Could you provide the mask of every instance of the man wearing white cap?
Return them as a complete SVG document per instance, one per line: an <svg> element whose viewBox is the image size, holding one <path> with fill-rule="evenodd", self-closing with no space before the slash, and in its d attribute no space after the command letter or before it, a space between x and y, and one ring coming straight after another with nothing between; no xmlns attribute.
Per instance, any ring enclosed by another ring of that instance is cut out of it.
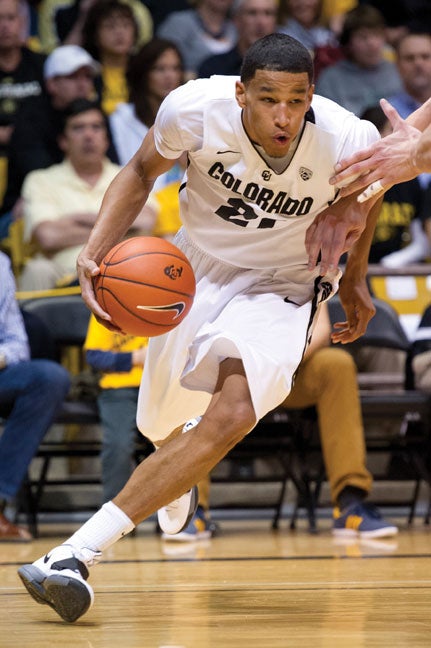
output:
<svg viewBox="0 0 431 648"><path fill-rule="evenodd" d="M60 131L62 111L73 100L79 98L91 99L96 96L94 80L99 70L98 63L82 48L74 44L57 47L47 58L44 65L45 92L41 95L27 100L21 108L17 116L15 128L11 141L8 182L0 217L12 220L20 215L18 201L25 176L31 171L41 168L45 168L62 160L63 155L58 145L57 138Z"/></svg>

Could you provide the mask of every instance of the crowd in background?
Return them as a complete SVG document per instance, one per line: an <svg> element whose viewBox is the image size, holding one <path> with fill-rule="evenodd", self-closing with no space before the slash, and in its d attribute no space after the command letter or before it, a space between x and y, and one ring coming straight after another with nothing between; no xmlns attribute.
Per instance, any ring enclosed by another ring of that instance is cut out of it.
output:
<svg viewBox="0 0 431 648"><path fill-rule="evenodd" d="M72 100L84 98L98 101L108 121L108 143L102 157L122 166L131 158L154 119L161 101L171 90L188 80L218 74L239 75L243 54L256 39L278 30L301 40L314 57L316 92L333 100L358 115L374 120L378 117L380 97L388 98L405 117L431 95L431 21L425 0L392 3L350 0L191 0L173 3L131 0L0 0L0 242L5 252L15 228L22 240L22 259L12 259L20 290L46 289L73 280L73 263L69 248L83 244L104 188L94 181L85 196L91 206L81 205L85 218L74 213L73 234L67 203L49 190L37 198L33 193L40 176L50 187L50 173L33 176L33 172L63 163L66 155L59 142L64 112ZM425 260L429 253L429 177L419 178L419 189L412 184L385 202L370 260L390 266ZM158 182L148 206L146 232L171 236L178 225L176 192L185 165L183 160L172 173ZM56 269L51 273L25 270L24 264L35 258L47 260ZM57 220L55 241L45 230L46 220Z"/></svg>
<svg viewBox="0 0 431 648"><path fill-rule="evenodd" d="M276 31L294 36L310 50L315 61L316 91L376 125L383 136L389 128L378 102L383 97L390 100L404 118L431 96L431 15L426 0L371 1L339 0L178 0L174 2L158 0L0 0L0 248L11 256L19 290L38 290L73 284L75 278L75 259L94 223L105 189L118 171L133 156L156 117L159 106L168 93L188 80L219 74L239 75L243 54L256 39ZM431 221L431 179L426 175L393 188L385 195L369 261L391 267L429 260ZM178 191L187 160L180 160L172 170L157 180L150 198L131 232L172 238L179 226ZM139 382L136 378L144 362L146 342L129 344L106 340L98 347L92 338L89 357L99 368L105 352L111 355L113 373L119 368L112 353L123 353L123 373L133 371L133 381L125 383L122 404L118 384L104 392L99 405L107 410L106 421L112 422L112 405L125 408L132 423ZM126 481L131 457L127 456L116 483L103 484L108 497ZM17 261L11 240L18 229L21 240L21 257ZM110 466L120 451L106 447L104 461ZM23 537L22 530L11 525L4 533ZM135 427L130 423L129 446ZM100 332L93 339L104 338Z"/></svg>

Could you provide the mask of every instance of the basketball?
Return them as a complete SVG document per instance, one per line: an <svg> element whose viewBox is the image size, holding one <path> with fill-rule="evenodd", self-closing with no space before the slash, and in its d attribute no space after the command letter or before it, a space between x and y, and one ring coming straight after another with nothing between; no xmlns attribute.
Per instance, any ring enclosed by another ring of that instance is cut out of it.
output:
<svg viewBox="0 0 431 648"><path fill-rule="evenodd" d="M100 306L112 317L113 323L125 333L138 336L153 337L169 332L181 323L190 310L194 299L196 285L193 270L186 256L175 245L161 238L141 236L127 239L114 246L107 254L100 265L100 274L94 278L94 287L96 298Z"/></svg>

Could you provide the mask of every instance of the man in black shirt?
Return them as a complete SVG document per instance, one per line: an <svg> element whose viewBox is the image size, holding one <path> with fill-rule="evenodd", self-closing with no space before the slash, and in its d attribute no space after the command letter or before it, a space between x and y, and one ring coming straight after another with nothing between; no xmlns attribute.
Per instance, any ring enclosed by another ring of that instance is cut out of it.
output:
<svg viewBox="0 0 431 648"><path fill-rule="evenodd" d="M0 0L0 202L4 193L7 174L7 165L11 139L14 127L15 120L19 107L24 100L31 97L35 98L41 95L43 86L43 67L45 55L33 52L22 44L23 19L18 0Z"/></svg>
<svg viewBox="0 0 431 648"><path fill-rule="evenodd" d="M95 98L94 79L99 70L99 66L83 48L73 45L57 47L47 58L44 64L44 90L38 96L30 97L22 104L16 116L15 127L10 140L9 171L6 191L0 213L0 238L6 236L11 222L20 215L18 202L23 181L26 175L33 170L46 167L61 161L63 156L57 142L57 137L60 131L62 122L62 112L71 101L78 98ZM12 0L0 0L2 2Z"/></svg>

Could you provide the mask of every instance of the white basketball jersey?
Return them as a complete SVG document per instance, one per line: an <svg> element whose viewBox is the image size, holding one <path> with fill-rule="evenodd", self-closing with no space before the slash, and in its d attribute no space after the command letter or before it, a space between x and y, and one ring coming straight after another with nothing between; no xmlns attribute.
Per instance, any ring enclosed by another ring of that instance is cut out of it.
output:
<svg viewBox="0 0 431 648"><path fill-rule="evenodd" d="M161 105L155 126L156 147L160 154L168 158L176 158L185 150L189 152L189 166L180 193L181 219L190 237L199 247L215 257L233 265L246 268L304 267L308 262L304 243L305 231L315 217L336 198L337 190L328 183L336 162L378 139L378 132L370 122L362 121L330 100L317 96L313 98L310 120L306 120L295 154L284 172L277 174L257 152L243 127L240 108L235 99L235 77L214 76L209 79L191 81L172 92Z"/></svg>

